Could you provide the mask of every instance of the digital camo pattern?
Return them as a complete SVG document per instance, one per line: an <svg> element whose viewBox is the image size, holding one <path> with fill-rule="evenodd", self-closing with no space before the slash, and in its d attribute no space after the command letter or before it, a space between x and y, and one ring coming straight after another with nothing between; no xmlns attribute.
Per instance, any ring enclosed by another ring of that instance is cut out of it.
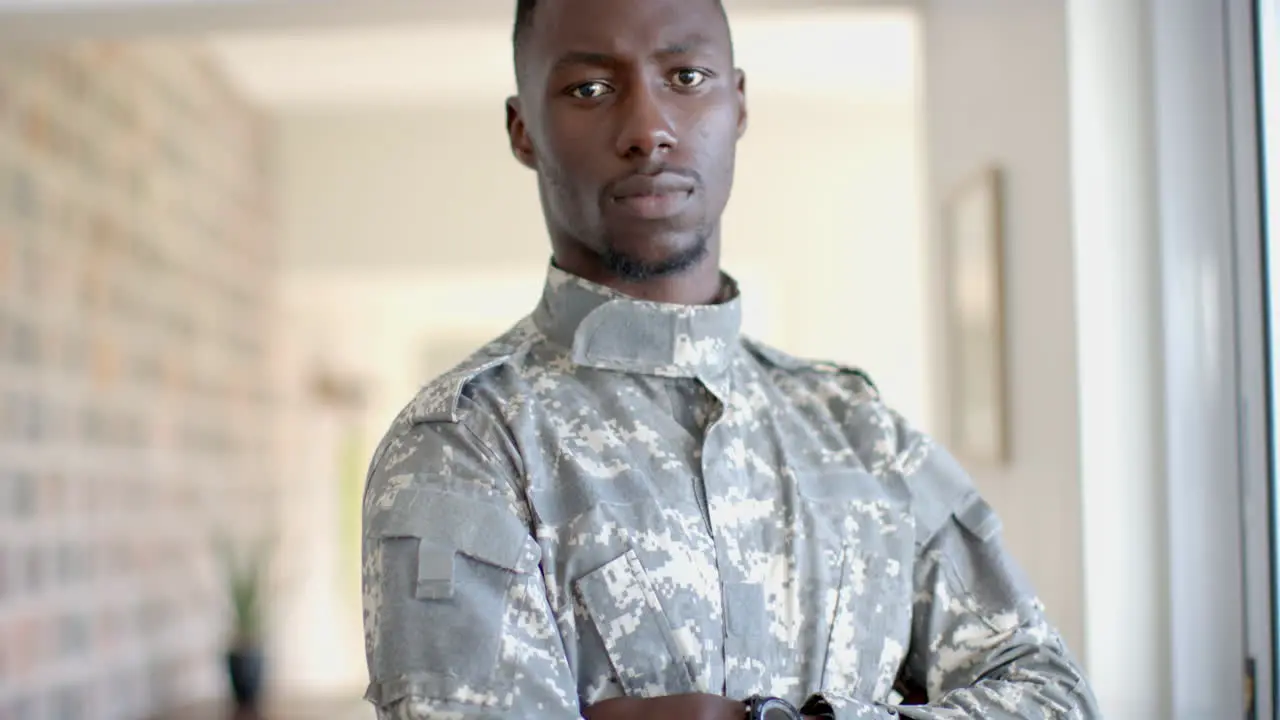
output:
<svg viewBox="0 0 1280 720"><path fill-rule="evenodd" d="M780 696L839 718L1097 718L1097 711L1084 679L1023 578L1000 545L998 520L951 458L884 406L866 377L850 369L796 360L739 336L740 304L730 280L728 302L695 308L635 301L552 268L542 301L530 318L422 391L397 419L373 460L364 506L365 627L371 682L368 695L384 719L577 718L583 708L607 698L705 692L741 699L757 693ZM898 708L888 704L900 676L929 691L930 705Z"/></svg>

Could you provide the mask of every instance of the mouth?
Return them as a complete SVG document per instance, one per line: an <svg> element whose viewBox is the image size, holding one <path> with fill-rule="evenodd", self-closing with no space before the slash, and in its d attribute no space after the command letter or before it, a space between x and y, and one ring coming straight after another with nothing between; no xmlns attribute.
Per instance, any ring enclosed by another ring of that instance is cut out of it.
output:
<svg viewBox="0 0 1280 720"><path fill-rule="evenodd" d="M618 181L610 188L612 192L610 205L621 214L637 220L663 220L671 218L683 212L690 203L697 188L696 180L688 173L664 170L653 174L637 173Z"/></svg>
<svg viewBox="0 0 1280 720"><path fill-rule="evenodd" d="M613 204L625 213L638 219L659 220L672 217L680 213L692 198L693 190L677 189L631 194L614 198Z"/></svg>

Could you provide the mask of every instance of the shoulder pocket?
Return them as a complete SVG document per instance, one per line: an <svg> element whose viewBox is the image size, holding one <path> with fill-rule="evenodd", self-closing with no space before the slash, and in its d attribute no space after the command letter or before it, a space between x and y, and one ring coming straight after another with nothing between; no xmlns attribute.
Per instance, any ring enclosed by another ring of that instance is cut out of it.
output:
<svg viewBox="0 0 1280 720"><path fill-rule="evenodd" d="M529 573L537 568L541 558L540 548L530 535L529 530L510 512L483 501L454 493L406 489L411 494L375 520L371 533L381 539L403 538L417 540L415 597L424 600L449 598L453 596L457 557L461 555L491 566L517 573Z"/></svg>
<svg viewBox="0 0 1280 720"><path fill-rule="evenodd" d="M675 640L673 632L639 559L632 549L624 554L573 583L578 598L603 642L604 650L626 695L632 697L652 697L694 692L695 688L688 659Z"/></svg>
<svg viewBox="0 0 1280 720"><path fill-rule="evenodd" d="M365 569L366 630L371 651L370 699L381 706L409 696L482 707L502 707L511 701L507 687L512 680L496 673L499 649L505 627L512 621L514 585L539 567L540 549L520 520L505 509L480 500L456 494L407 489L416 496L400 499L391 511L377 517L368 529Z"/></svg>

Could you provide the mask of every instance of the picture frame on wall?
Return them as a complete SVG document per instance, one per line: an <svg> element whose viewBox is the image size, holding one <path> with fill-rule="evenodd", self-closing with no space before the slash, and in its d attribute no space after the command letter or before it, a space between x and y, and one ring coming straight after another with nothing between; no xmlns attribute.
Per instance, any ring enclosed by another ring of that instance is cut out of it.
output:
<svg viewBox="0 0 1280 720"><path fill-rule="evenodd" d="M1005 215L1005 174L999 167L991 166L978 171L961 183L945 202L943 222L947 341L948 345L947 378L951 396L949 424L952 451L963 460L986 465L1002 465L1011 459L1008 421L1006 295L1004 265L1006 238Z"/></svg>

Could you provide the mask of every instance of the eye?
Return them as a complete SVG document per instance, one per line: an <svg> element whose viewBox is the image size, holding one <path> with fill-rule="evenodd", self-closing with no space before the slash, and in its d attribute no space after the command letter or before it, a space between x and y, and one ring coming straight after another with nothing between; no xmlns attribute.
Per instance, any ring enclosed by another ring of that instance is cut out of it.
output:
<svg viewBox="0 0 1280 720"><path fill-rule="evenodd" d="M708 77L707 73L701 70L693 68L684 68L675 72L672 77L672 84L678 87L685 88L693 88L702 84Z"/></svg>
<svg viewBox="0 0 1280 720"><path fill-rule="evenodd" d="M605 83L597 81L592 81L575 86L569 89L568 93L573 97L586 100L595 99L612 92L612 89Z"/></svg>

